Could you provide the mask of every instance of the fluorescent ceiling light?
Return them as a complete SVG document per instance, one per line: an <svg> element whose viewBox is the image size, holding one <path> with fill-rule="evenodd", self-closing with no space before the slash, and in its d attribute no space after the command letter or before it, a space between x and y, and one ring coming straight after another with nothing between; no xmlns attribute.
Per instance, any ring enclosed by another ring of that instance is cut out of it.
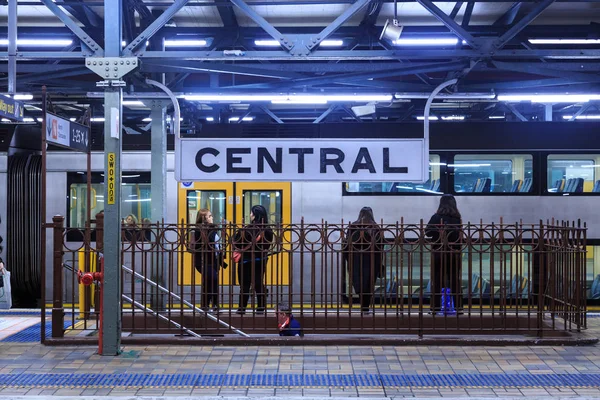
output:
<svg viewBox="0 0 600 400"><path fill-rule="evenodd" d="M436 162L430 162L429 165L432 166L444 166L448 165L446 163Z"/></svg>
<svg viewBox="0 0 600 400"><path fill-rule="evenodd" d="M24 119L23 117L23 122L34 122L34 119L29 117L25 117Z"/></svg>
<svg viewBox="0 0 600 400"><path fill-rule="evenodd" d="M12 122L10 120L6 118L2 118L0 121L5 123L8 122Z"/></svg>
<svg viewBox="0 0 600 400"><path fill-rule="evenodd" d="M57 46L57 47L70 45L74 42L70 39L17 39L17 46L33 46L48 47ZM8 46L8 39L0 39L0 46Z"/></svg>
<svg viewBox="0 0 600 400"><path fill-rule="evenodd" d="M580 115L576 117L576 119L581 120L595 120L600 119L600 115ZM565 115L561 117L564 118L562 119L568 120L572 118L574 116L570 115Z"/></svg>
<svg viewBox="0 0 600 400"><path fill-rule="evenodd" d="M326 104L328 100L322 97L314 96L290 96L289 98L273 100L270 102L273 104Z"/></svg>
<svg viewBox="0 0 600 400"><path fill-rule="evenodd" d="M596 94L523 94L521 95L498 95L498 100L511 102L528 101L542 103L557 103L580 102L587 102L591 100L596 100L600 99L600 95Z"/></svg>
<svg viewBox="0 0 600 400"><path fill-rule="evenodd" d="M438 117L436 116L429 116L429 120L432 121L437 121L438 119ZM417 120L423 120L426 118L423 116L416 116Z"/></svg>
<svg viewBox="0 0 600 400"><path fill-rule="evenodd" d="M274 47L282 45L276 40L255 40L254 43L256 46L263 47ZM326 47L338 47L343 45L344 44L343 40L327 40L327 39L322 41L319 45L319 46Z"/></svg>
<svg viewBox="0 0 600 400"><path fill-rule="evenodd" d="M408 46L440 46L455 45L459 42L458 38L401 38L393 41L393 45Z"/></svg>
<svg viewBox="0 0 600 400"><path fill-rule="evenodd" d="M123 102L122 100L122 105L129 106L144 106L144 104L142 101L136 100L124 100Z"/></svg>
<svg viewBox="0 0 600 400"><path fill-rule="evenodd" d="M450 116L442 116L442 120L448 121L452 120L461 121L465 119L465 116L456 115L452 115Z"/></svg>
<svg viewBox="0 0 600 400"><path fill-rule="evenodd" d="M493 119L491 120L497 119L497 120L501 119L505 119L505 116L503 115L501 116L489 116L488 119Z"/></svg>
<svg viewBox="0 0 600 400"><path fill-rule="evenodd" d="M14 100L31 100L33 99L33 95L29 94L16 94L13 96Z"/></svg>
<svg viewBox="0 0 600 400"><path fill-rule="evenodd" d="M43 119L39 117L35 119L38 121L36 122L42 122L43 120Z"/></svg>
<svg viewBox="0 0 600 400"><path fill-rule="evenodd" d="M206 40L196 39L171 39L169 40L165 40L164 43L165 47L202 47L207 45L207 41Z"/></svg>
<svg viewBox="0 0 600 400"><path fill-rule="evenodd" d="M492 165L488 163L489 164L450 164L446 165L449 167L458 168L476 167L474 168L481 167L488 167Z"/></svg>
<svg viewBox="0 0 600 400"><path fill-rule="evenodd" d="M141 121L144 122L151 122L151 118L149 117L145 118Z"/></svg>
<svg viewBox="0 0 600 400"><path fill-rule="evenodd" d="M214 118L212 117L207 117L206 120L208 122L213 122L214 120Z"/></svg>
<svg viewBox="0 0 600 400"><path fill-rule="evenodd" d="M98 117L96 118L91 118L91 122L104 122L105 120L105 118L103 117Z"/></svg>
<svg viewBox="0 0 600 400"><path fill-rule="evenodd" d="M371 94L349 93L350 94L329 95L317 94L313 95L307 94L298 95L294 94L218 94L192 95L185 95L184 98L189 101L197 101L216 102L220 101L227 102L265 102L269 101L275 104L287 103L288 104L324 104L328 102L360 102L383 101L392 101L392 94Z"/></svg>
<svg viewBox="0 0 600 400"><path fill-rule="evenodd" d="M229 122L235 122L239 121L239 117L230 117L229 120ZM245 117L244 116L243 121L253 121L254 119L254 117Z"/></svg>
<svg viewBox="0 0 600 400"><path fill-rule="evenodd" d="M493 93L454 93L450 94L444 93L436 94L436 98L447 99L495 99L496 95ZM428 99L432 93L397 93L393 96L397 99Z"/></svg>
<svg viewBox="0 0 600 400"><path fill-rule="evenodd" d="M529 43L533 44L546 45L551 45L555 44L560 45L560 44L569 45L575 45L596 44L600 44L600 39L528 39Z"/></svg>
<svg viewBox="0 0 600 400"><path fill-rule="evenodd" d="M69 119L71 122L75 122L76 120L76 118L72 117L73 118L69 118Z"/></svg>

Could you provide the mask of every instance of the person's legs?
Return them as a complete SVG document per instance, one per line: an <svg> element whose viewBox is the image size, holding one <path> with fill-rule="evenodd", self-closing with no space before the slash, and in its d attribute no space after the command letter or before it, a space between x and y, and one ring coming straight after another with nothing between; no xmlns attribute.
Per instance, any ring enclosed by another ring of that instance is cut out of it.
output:
<svg viewBox="0 0 600 400"><path fill-rule="evenodd" d="M241 309L242 313L246 308L248 303L251 280L251 272L248 265L245 266L241 263L239 263L237 272L239 285L240 289L239 298L239 312Z"/></svg>
<svg viewBox="0 0 600 400"><path fill-rule="evenodd" d="M265 277L266 266L267 260L261 260L256 262L254 272L254 288L256 293L257 301L257 311L264 312L266 305L266 298L264 281Z"/></svg>

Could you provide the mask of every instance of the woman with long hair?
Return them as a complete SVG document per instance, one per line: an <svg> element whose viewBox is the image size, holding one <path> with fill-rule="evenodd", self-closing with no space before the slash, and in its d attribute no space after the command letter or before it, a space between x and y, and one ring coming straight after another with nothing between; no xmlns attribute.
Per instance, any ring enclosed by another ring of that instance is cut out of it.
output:
<svg viewBox="0 0 600 400"><path fill-rule="evenodd" d="M250 224L245 227L234 235L233 243L234 257L236 257L238 282L240 287L238 314L244 314L250 299L250 287L252 287L257 299L256 313L264 313L266 305L266 294L264 281L269 252L273 239L274 235L272 230L269 226L268 215L264 206L260 205L256 205L251 208L250 217Z"/></svg>
<svg viewBox="0 0 600 400"><path fill-rule="evenodd" d="M214 224L211 211L207 209L200 209L197 214L195 226L193 232L194 267L201 275L202 294L201 297L201 307L207 311L212 303L212 310L217 314L219 307L219 287L218 283L219 273L219 269L227 267L221 247L221 232L217 225Z"/></svg>
<svg viewBox="0 0 600 400"><path fill-rule="evenodd" d="M360 211L357 220L351 223L348 227L343 243L343 252L347 270L352 283L355 293L359 295L361 308L362 313L368 313L372 302L375 282L381 275L383 266L384 236L382 229L375 221L371 207L363 207Z"/></svg>
<svg viewBox="0 0 600 400"><path fill-rule="evenodd" d="M463 313L461 279L462 274L460 246L461 215L457 207L456 199L451 194L445 194L441 196L437 211L431 218L426 227L425 234L433 243L432 254L431 277L432 281L431 288L431 301L430 305L432 314L442 311L441 302L443 288L450 288L455 307L459 314Z"/></svg>

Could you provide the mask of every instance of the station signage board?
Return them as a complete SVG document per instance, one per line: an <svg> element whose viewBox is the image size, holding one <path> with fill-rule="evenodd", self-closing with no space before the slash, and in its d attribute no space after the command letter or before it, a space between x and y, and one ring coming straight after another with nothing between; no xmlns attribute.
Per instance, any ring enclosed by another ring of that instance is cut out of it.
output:
<svg viewBox="0 0 600 400"><path fill-rule="evenodd" d="M77 151L84 152L89 152L91 143L90 130L88 126L73 122L50 113L46 113L46 140L51 143Z"/></svg>
<svg viewBox="0 0 600 400"><path fill-rule="evenodd" d="M0 117L8 118L15 121L22 121L24 117L24 111L22 103L4 95L0 95Z"/></svg>
<svg viewBox="0 0 600 400"><path fill-rule="evenodd" d="M423 138L395 139L258 139L254 140L240 139L186 139L176 140L176 180L181 181L361 181L384 181L425 182L428 178L428 142Z"/></svg>

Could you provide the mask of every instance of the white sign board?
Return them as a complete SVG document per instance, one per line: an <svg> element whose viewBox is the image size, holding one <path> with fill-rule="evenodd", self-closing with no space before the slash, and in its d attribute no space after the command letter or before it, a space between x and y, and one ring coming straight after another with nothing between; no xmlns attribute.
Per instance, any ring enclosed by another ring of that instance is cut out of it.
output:
<svg viewBox="0 0 600 400"><path fill-rule="evenodd" d="M70 121L61 118L51 114L47 113L46 115L47 141L60 145L67 147L69 147L70 143Z"/></svg>
<svg viewBox="0 0 600 400"><path fill-rule="evenodd" d="M232 139L212 139L184 139L176 140L176 180L181 181L360 181L388 181L423 182L428 179L428 150L425 139L258 139L254 140Z"/></svg>

